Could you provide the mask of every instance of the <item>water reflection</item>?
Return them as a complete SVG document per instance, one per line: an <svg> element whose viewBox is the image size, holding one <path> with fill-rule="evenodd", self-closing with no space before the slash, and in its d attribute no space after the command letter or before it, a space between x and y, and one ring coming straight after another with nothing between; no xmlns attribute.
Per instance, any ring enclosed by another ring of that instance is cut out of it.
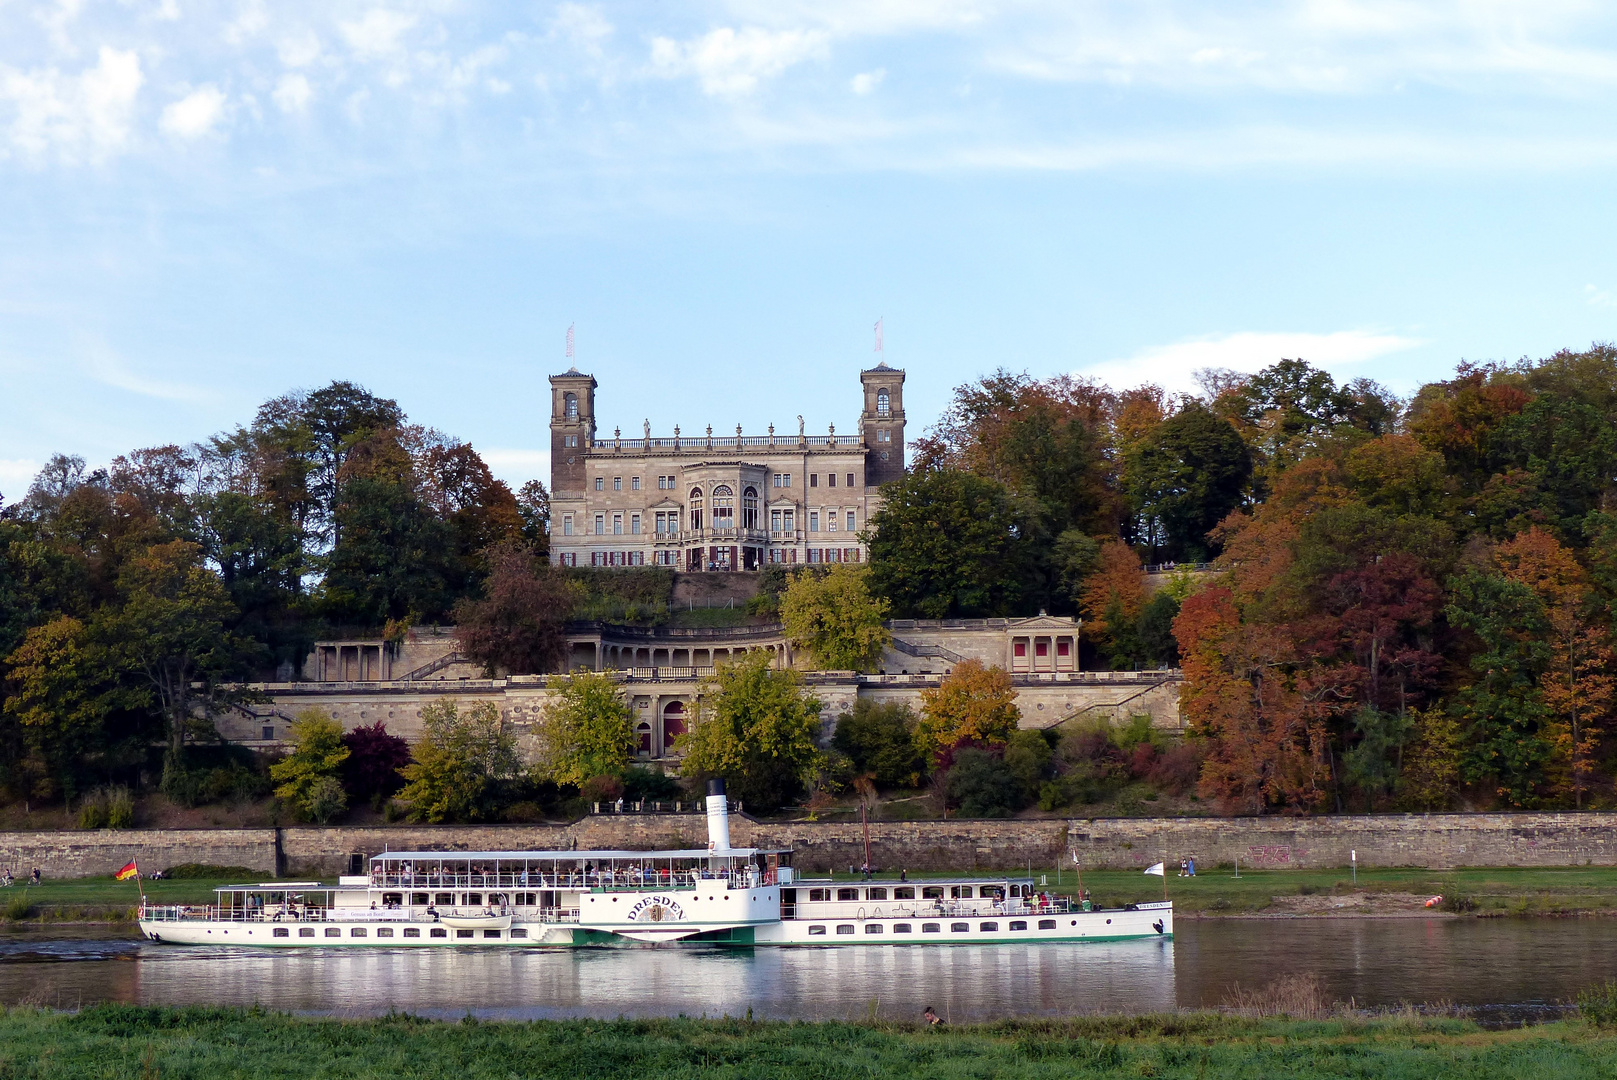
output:
<svg viewBox="0 0 1617 1080"><path fill-rule="evenodd" d="M1255 987L1288 972L1317 972L1332 995L1370 1006L1443 1001L1464 1005L1520 1007L1566 1000L1591 983L1617 976L1617 923L1606 920L1340 920L1180 922L1178 940L1082 945L774 949L400 950L381 949L284 951L163 946L96 933L0 933L0 1001L69 1006L107 1000L153 1004L261 1004L272 1009L360 1016L397 1010L438 1017L538 1018L571 1016L744 1015L749 1008L760 1018L915 1017L928 1004L955 1022L1007 1016L1156 1011L1217 1005L1233 982Z"/></svg>

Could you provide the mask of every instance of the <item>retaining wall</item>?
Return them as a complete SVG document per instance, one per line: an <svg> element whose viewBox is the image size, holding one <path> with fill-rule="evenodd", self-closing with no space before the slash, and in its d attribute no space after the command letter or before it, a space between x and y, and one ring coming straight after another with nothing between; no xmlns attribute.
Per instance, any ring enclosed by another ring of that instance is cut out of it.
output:
<svg viewBox="0 0 1617 1080"><path fill-rule="evenodd" d="M1194 855L1203 866L1236 862L1254 868L1344 867L1356 850L1360 866L1617 866L1617 813L1505 814L1282 818L1073 819L1069 820L873 822L870 827L872 861L878 868L924 870L1052 866L1075 851L1087 869L1135 868ZM389 850L532 850L689 848L706 846L705 817L693 814L598 815L559 825L424 826L29 832L0 830L0 865L23 873L37 866L51 878L109 874L134 857L146 872L186 862L244 866L262 872L332 875L347 871L354 860ZM757 822L741 816L732 821L732 841L739 846L792 847L799 868L815 871L860 864L864 856L863 830L857 823Z"/></svg>

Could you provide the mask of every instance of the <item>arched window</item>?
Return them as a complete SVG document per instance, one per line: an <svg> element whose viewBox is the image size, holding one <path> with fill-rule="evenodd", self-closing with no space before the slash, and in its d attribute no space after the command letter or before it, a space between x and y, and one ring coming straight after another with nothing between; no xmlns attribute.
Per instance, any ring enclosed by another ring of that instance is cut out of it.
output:
<svg viewBox="0 0 1617 1080"><path fill-rule="evenodd" d="M884 388L878 391L877 398L877 415L880 417L886 417L890 416L890 398L888 390Z"/></svg>
<svg viewBox="0 0 1617 1080"><path fill-rule="evenodd" d="M639 753L644 756L650 756L652 749L652 729L650 724L642 721L637 727L638 749Z"/></svg>
<svg viewBox="0 0 1617 1080"><path fill-rule="evenodd" d="M712 490L712 528L717 529L727 529L734 528L734 503L733 490L727 485L720 484Z"/></svg>
<svg viewBox="0 0 1617 1080"><path fill-rule="evenodd" d="M576 420L578 417L578 403L576 395L572 393L566 393L564 396L564 415L567 420Z"/></svg>
<svg viewBox="0 0 1617 1080"><path fill-rule="evenodd" d="M692 530L700 531L703 526L703 493L701 488L695 486L689 493L690 505L690 518Z"/></svg>
<svg viewBox="0 0 1617 1080"><path fill-rule="evenodd" d="M677 737L686 731L684 702L672 701L665 706L663 712L663 744L665 753L673 749Z"/></svg>
<svg viewBox="0 0 1617 1080"><path fill-rule="evenodd" d="M747 529L757 529L759 518L758 493L755 487L749 486L744 489L743 496L743 527Z"/></svg>

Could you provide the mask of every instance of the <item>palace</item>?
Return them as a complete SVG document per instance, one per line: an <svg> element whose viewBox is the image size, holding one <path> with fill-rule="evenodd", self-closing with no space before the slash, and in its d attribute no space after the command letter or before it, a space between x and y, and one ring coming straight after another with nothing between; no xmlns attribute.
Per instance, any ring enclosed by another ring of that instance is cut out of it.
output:
<svg viewBox="0 0 1617 1080"><path fill-rule="evenodd" d="M676 424L672 437L653 437L648 419L639 438L625 438L617 427L609 439L596 436L595 379L574 369L551 378L552 517L550 545L553 563L570 566L670 566L686 572L756 570L765 564L863 562L867 555L861 535L879 504L879 485L904 476L903 371L882 364L859 374L864 396L856 434L806 434L800 416L797 433L745 436L739 424L734 435L683 435Z"/></svg>

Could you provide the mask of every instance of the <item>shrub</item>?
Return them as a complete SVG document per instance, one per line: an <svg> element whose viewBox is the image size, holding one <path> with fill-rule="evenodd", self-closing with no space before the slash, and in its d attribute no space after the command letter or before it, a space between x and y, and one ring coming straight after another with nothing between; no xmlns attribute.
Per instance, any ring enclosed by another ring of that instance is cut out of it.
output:
<svg viewBox="0 0 1617 1080"><path fill-rule="evenodd" d="M1610 1027L1617 1026L1617 980L1608 980L1603 983L1589 987L1579 993L1576 1000L1576 1005L1579 1016L1600 1027Z"/></svg>
<svg viewBox="0 0 1617 1080"><path fill-rule="evenodd" d="M1183 795L1194 789L1198 781L1204 754L1201 744L1195 741L1185 741L1170 747L1157 756L1146 777L1150 782L1175 795Z"/></svg>
<svg viewBox="0 0 1617 1080"><path fill-rule="evenodd" d="M108 815L104 792L98 790L89 794L82 800L78 817L78 828L89 830L101 829L107 826Z"/></svg>
<svg viewBox="0 0 1617 1080"><path fill-rule="evenodd" d="M679 798L681 791L678 781L661 771L641 766L636 766L627 769L622 778L624 797L633 801L650 800L671 801Z"/></svg>
<svg viewBox="0 0 1617 1080"><path fill-rule="evenodd" d="M223 879L237 881L256 881L263 875L263 871L241 866L192 863L186 863L167 868L162 873L165 878L178 880Z"/></svg>
<svg viewBox="0 0 1617 1080"><path fill-rule="evenodd" d="M341 741L349 750L349 756L341 764L339 772L343 785L349 796L356 802L375 802L388 799L402 789L404 781L400 771L411 761L409 746L405 740L386 732L384 720L371 725L357 727L343 734Z"/></svg>
<svg viewBox="0 0 1617 1080"><path fill-rule="evenodd" d="M309 786L305 799L305 808L310 818L319 824L325 824L342 812L347 808L347 796L341 783L333 776L324 776L317 779Z"/></svg>
<svg viewBox="0 0 1617 1080"><path fill-rule="evenodd" d="M79 827L85 829L124 829L132 827L134 822L133 801L127 788L119 787L96 789L83 799L78 817Z"/></svg>
<svg viewBox="0 0 1617 1080"><path fill-rule="evenodd" d="M613 802L624 795L624 784L618 777L606 774L589 778L580 787L581 797L587 802Z"/></svg>
<svg viewBox="0 0 1617 1080"><path fill-rule="evenodd" d="M980 749L966 748L956 753L945 783L945 794L949 802L957 807L963 817L1008 817L1022 806L1024 797L1023 786L1016 774L1004 761Z"/></svg>
<svg viewBox="0 0 1617 1080"><path fill-rule="evenodd" d="M852 711L839 717L832 741L833 747L851 760L855 772L872 774L876 785L886 788L918 786L927 773L926 760L915 739L917 717L908 706L896 703L882 703L862 698L855 701Z"/></svg>
<svg viewBox="0 0 1617 1080"><path fill-rule="evenodd" d="M1462 914L1471 912L1476 910L1478 905L1473 898L1457 893L1445 893L1439 906L1442 911L1453 913Z"/></svg>

